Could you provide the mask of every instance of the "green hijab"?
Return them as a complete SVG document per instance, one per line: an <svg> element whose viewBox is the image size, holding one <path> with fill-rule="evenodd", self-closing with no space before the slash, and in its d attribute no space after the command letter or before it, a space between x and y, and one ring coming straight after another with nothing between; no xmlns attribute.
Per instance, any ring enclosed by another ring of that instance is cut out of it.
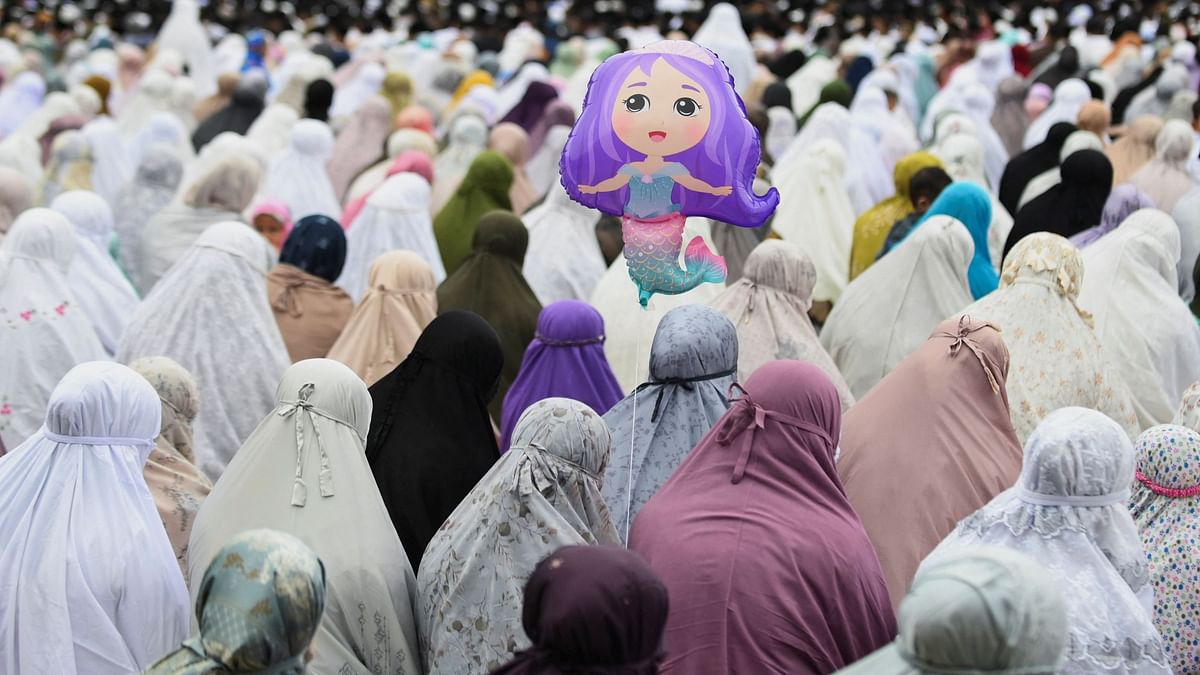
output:
<svg viewBox="0 0 1200 675"><path fill-rule="evenodd" d="M504 359L498 392L489 405L489 410L494 420L499 420L504 397L519 371L526 348L535 336L541 305L521 273L528 242L528 230L519 218L507 211L493 211L483 216L474 227L473 251L437 290L438 314L456 310L471 311L485 319L500 337Z"/></svg>
<svg viewBox="0 0 1200 675"><path fill-rule="evenodd" d="M841 79L837 79L825 85L821 90L818 102L808 109L799 120L798 130L802 129L815 111L821 104L832 102L837 103L843 107L848 109L853 98L853 94L849 84Z"/></svg>
<svg viewBox="0 0 1200 675"><path fill-rule="evenodd" d="M305 654L320 624L325 605L326 581L323 565L310 549L293 536L273 530L259 529L241 533L222 549L206 571L196 601L196 612L201 632L145 671L146 675L227 675L241 673L269 673L273 675L299 675L305 673Z"/></svg>
<svg viewBox="0 0 1200 675"><path fill-rule="evenodd" d="M494 151L483 151L474 159L456 192L432 221L436 237L447 275L452 275L470 253L476 225L484 214L496 210L512 211L509 195L514 176L512 166L504 156Z"/></svg>

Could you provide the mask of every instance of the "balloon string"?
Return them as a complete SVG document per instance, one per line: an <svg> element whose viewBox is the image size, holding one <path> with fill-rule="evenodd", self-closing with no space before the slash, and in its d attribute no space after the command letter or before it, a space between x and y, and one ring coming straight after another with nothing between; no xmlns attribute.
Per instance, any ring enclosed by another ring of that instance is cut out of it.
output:
<svg viewBox="0 0 1200 675"><path fill-rule="evenodd" d="M634 466L634 453L637 425L637 397L639 388L634 388L632 403L630 446L630 451L627 482L627 506L625 516L624 535L625 545L628 549L630 531L632 504L633 498L632 494ZM640 354L641 331L635 328L635 368L640 367L641 363ZM642 307L643 312L648 311ZM635 374L641 371L635 370Z"/></svg>

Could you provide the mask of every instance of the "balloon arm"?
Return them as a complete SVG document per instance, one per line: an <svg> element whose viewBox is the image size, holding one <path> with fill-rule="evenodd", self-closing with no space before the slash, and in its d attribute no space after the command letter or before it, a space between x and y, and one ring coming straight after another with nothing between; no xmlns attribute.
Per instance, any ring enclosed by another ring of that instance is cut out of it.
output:
<svg viewBox="0 0 1200 675"><path fill-rule="evenodd" d="M608 192L619 189L627 184L630 178L627 174L619 174L594 185L579 185L579 191L584 194L592 194L604 192Z"/></svg>
<svg viewBox="0 0 1200 675"><path fill-rule="evenodd" d="M680 175L674 177L675 182L687 189L695 192L709 194L716 196L726 196L732 192L732 186L713 186L702 180L690 175Z"/></svg>

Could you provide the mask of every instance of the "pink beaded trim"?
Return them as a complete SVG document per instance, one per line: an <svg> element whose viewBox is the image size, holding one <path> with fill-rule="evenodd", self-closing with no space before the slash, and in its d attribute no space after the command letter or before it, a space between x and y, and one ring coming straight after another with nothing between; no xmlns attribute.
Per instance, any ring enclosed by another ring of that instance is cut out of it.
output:
<svg viewBox="0 0 1200 675"><path fill-rule="evenodd" d="M1184 488L1171 488L1159 485L1145 475L1140 470L1136 470L1135 476L1138 481L1156 494L1167 497L1174 498L1188 498L1200 496L1200 485Z"/></svg>

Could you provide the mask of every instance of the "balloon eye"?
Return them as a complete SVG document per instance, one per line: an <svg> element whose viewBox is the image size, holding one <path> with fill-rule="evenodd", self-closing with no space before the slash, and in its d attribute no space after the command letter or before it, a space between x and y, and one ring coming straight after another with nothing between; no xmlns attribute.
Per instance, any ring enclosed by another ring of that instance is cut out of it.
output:
<svg viewBox="0 0 1200 675"><path fill-rule="evenodd" d="M680 116L689 117L696 115L701 106L692 98L685 97L677 100L674 105L675 110Z"/></svg>
<svg viewBox="0 0 1200 675"><path fill-rule="evenodd" d="M634 94L625 100L625 107L628 112L635 113L641 112L649 108L650 102L648 98L642 94Z"/></svg>

